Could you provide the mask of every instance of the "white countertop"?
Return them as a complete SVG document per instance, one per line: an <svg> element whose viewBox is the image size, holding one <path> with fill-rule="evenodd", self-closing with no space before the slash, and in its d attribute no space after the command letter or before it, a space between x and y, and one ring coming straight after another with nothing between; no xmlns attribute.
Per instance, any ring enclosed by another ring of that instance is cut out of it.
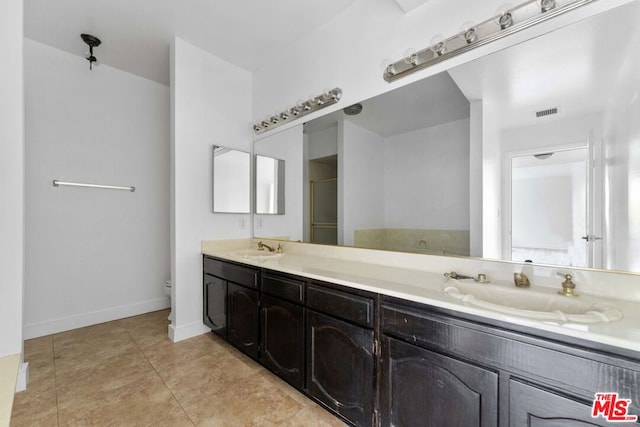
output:
<svg viewBox="0 0 640 427"><path fill-rule="evenodd" d="M9 426L12 410L13 400L15 392L17 375L18 373L20 361L20 354L14 354L0 358L0 426Z"/></svg>
<svg viewBox="0 0 640 427"><path fill-rule="evenodd" d="M253 266L328 282L474 315L551 332L640 352L640 303L601 297L594 297L601 301L611 302L620 308L624 315L623 319L615 322L594 324L560 323L551 321L542 321L509 315L467 305L463 302L446 295L443 291L443 285L449 280L442 275L448 269L443 267L442 272L426 271L422 268L407 268L407 262L398 263L403 267L393 266L393 259L403 255L389 254L391 264L380 264L380 258L375 263L355 261L354 256L345 256L346 251L362 251L363 259L367 258L366 249L344 248L335 249L337 257L331 257L331 250L326 247L318 246L314 255L314 245L286 242L284 255L276 259L252 259L233 255L233 250L249 248L249 239L241 241L215 241L203 242L202 250L204 254ZM420 261L415 255L406 254L415 260ZM523 289L523 298L526 298L527 289Z"/></svg>

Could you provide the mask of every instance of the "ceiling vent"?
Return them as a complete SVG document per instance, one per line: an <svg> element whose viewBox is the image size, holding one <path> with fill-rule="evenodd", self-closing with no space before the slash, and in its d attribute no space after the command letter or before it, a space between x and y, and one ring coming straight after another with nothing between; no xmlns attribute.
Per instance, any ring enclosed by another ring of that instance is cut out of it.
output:
<svg viewBox="0 0 640 427"><path fill-rule="evenodd" d="M536 117L539 118L548 116L558 114L559 110L558 106L557 107L551 108L535 112Z"/></svg>

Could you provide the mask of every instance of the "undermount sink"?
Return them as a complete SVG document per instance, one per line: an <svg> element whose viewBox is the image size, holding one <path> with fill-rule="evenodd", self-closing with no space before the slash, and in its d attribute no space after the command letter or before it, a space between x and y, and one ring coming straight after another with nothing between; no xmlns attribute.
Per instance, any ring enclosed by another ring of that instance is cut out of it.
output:
<svg viewBox="0 0 640 427"><path fill-rule="evenodd" d="M599 302L591 298L583 296L577 297L570 297L559 295L551 290L547 292L529 289L516 288L505 285L482 284L451 279L443 285L444 293L468 305L510 315L529 318L529 319L588 324L613 322L621 320L623 316L622 311L614 304L603 302Z"/></svg>
<svg viewBox="0 0 640 427"><path fill-rule="evenodd" d="M259 260L276 259L282 257L284 253L272 252L267 250L251 249L243 249L239 250L236 250L229 253L230 256L239 257L239 258L248 259Z"/></svg>

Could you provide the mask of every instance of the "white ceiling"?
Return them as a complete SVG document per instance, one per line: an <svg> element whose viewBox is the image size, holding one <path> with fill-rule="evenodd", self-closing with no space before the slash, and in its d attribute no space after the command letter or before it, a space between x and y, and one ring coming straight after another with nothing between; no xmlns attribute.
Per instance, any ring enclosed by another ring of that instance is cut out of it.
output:
<svg viewBox="0 0 640 427"><path fill-rule="evenodd" d="M346 116L341 109L333 113L319 118L305 124L305 132L311 132L321 130L335 123L340 119L344 118L383 137L388 137L462 119L469 118L469 103L455 83L447 73L438 74L394 90L362 102L363 110L358 116Z"/></svg>
<svg viewBox="0 0 640 427"><path fill-rule="evenodd" d="M95 55L101 63L168 85L169 81L169 45L175 35L233 64L250 71L255 71L260 65L309 32L317 29L350 6L356 0L321 0L311 1L289 0L233 0L229 1L211 0L24 0L26 37L73 54L82 55L88 49L80 37L80 33L89 33L101 39L103 44L94 50Z"/></svg>
<svg viewBox="0 0 640 427"><path fill-rule="evenodd" d="M436 75L363 102L364 109L360 115L347 118L353 122L383 136L388 136L467 117L469 113L468 100L483 100L486 117L497 118L492 123L502 129L517 128L535 125L543 121L551 121L603 112L613 93L625 89L616 86L623 81L622 73L637 55L636 46L640 45L640 30L636 23L640 21L640 1L632 3L454 68L445 73ZM322 129L347 116L340 110L305 124L305 131L310 132ZM559 114L538 119L534 112L559 106Z"/></svg>
<svg viewBox="0 0 640 427"><path fill-rule="evenodd" d="M634 47L640 34L637 30L640 19L640 1L616 9L452 69L448 71L469 100L483 100L486 110L494 117L499 117L501 129L529 126L544 120L559 120L603 111L616 83L620 81L620 73L627 59L635 57ZM559 115L536 119L534 112L558 106L560 110Z"/></svg>

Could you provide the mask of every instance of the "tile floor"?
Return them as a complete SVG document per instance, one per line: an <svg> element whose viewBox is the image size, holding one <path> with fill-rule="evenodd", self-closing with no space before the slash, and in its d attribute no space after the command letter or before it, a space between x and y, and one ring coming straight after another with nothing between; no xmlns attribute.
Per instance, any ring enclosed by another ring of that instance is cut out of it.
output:
<svg viewBox="0 0 640 427"><path fill-rule="evenodd" d="M29 363L30 376L28 390L15 395L11 426L257 426L340 426L344 424L262 367L212 334L203 335L174 344L167 337L167 310L147 314L25 341L25 358Z"/></svg>

